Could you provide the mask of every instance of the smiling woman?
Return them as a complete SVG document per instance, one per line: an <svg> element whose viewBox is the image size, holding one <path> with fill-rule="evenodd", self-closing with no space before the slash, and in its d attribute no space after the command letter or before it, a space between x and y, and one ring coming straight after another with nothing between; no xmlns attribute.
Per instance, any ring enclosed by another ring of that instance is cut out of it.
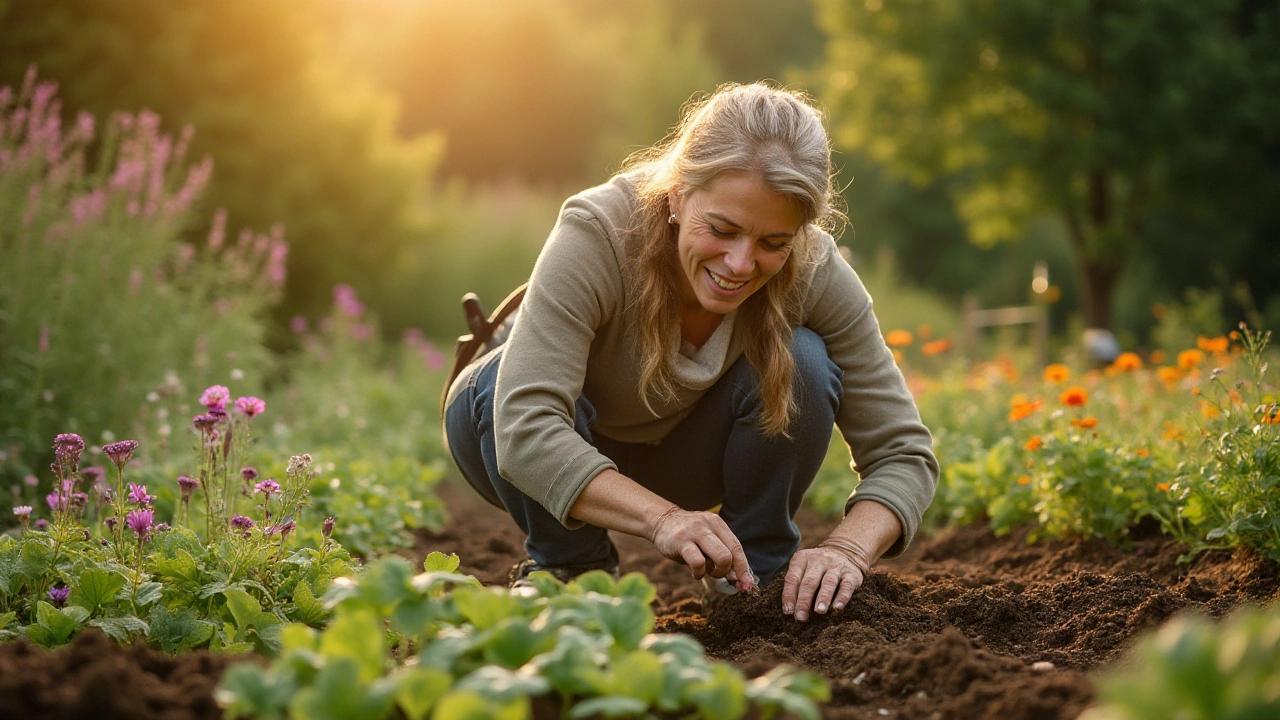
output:
<svg viewBox="0 0 1280 720"><path fill-rule="evenodd" d="M930 439L876 323L867 292L824 228L840 218L833 209L829 143L820 114L803 95L757 84L727 87L688 108L673 136L637 156L612 181L569 198L537 261L519 315L506 344L475 361L453 381L446 397L445 439L463 475L481 495L508 511L527 536L528 559L512 568L512 584L541 569L565 579L592 569L619 571L609 529L642 537L703 580L707 602L785 577L781 610L799 620L845 606L877 558L906 549L933 494L938 475ZM793 516L826 455L833 423L848 442L861 478L839 527L817 548L802 550Z"/></svg>

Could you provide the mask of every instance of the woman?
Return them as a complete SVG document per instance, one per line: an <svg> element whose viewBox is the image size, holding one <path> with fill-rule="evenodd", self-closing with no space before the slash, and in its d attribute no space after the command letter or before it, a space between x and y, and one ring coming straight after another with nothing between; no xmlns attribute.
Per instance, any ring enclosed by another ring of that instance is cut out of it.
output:
<svg viewBox="0 0 1280 720"><path fill-rule="evenodd" d="M868 294L823 227L834 219L829 142L819 113L801 95L758 84L726 87L687 110L671 138L630 160L623 174L567 200L533 271L521 311L507 342L470 365L450 387L446 398L445 439L463 475L484 497L508 511L527 536L528 559L512 569L512 583L539 569L566 579L593 568L617 572L617 556L607 529L647 538L669 559L687 564L713 603L717 595L752 590L785 573L782 610L799 620L844 607L876 559L904 551L933 495L938 473L930 438L878 329ZM849 443L861 480L837 529L816 548L803 550L793 516L825 456L834 423Z"/></svg>

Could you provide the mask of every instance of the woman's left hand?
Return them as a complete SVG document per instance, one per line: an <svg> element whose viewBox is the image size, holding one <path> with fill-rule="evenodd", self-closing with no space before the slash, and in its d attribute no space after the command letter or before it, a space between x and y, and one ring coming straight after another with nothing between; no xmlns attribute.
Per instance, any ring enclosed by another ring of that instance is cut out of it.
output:
<svg viewBox="0 0 1280 720"><path fill-rule="evenodd" d="M816 614L825 614L829 608L842 609L863 582L868 568L850 554L834 547L821 546L816 548L801 550L792 557L785 581L782 597L784 614L793 615L796 620L804 621L808 619L810 607Z"/></svg>

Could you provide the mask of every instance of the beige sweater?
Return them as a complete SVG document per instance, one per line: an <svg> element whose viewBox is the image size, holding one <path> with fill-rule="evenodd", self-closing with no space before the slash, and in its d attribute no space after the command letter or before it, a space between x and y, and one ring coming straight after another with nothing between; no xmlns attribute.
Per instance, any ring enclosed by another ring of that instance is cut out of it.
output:
<svg viewBox="0 0 1280 720"><path fill-rule="evenodd" d="M638 390L639 371L623 272L635 192L626 175L567 199L533 270L528 291L502 357L497 378L495 427L497 458L500 474L571 528L582 525L567 514L580 492L600 472L617 466L574 432L574 400L583 392L599 413L591 432L624 442L643 443L659 441L683 420L705 392L743 353L741 333L734 333L733 315L727 317L692 359L679 354L679 336L673 336L670 350L679 383L674 402L650 401L657 416L645 407ZM912 539L936 488L938 470L930 439L873 316L871 298L850 266L839 256L832 236L811 227L819 236L815 264L804 274L804 324L824 338L831 359L844 370L844 387L837 422L862 479L846 505L873 498L893 510L905 532L887 555L898 555ZM452 388L454 392L468 381L465 371Z"/></svg>

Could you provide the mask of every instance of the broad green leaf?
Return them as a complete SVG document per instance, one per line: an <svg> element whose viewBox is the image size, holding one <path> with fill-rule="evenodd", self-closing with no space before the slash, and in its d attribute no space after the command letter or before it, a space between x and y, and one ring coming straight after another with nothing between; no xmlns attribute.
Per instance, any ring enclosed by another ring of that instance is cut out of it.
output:
<svg viewBox="0 0 1280 720"><path fill-rule="evenodd" d="M654 628L654 615L648 606L633 598L615 598L610 602L596 604L596 613L602 628L608 632L622 648L630 650L638 648L641 641Z"/></svg>
<svg viewBox="0 0 1280 720"><path fill-rule="evenodd" d="M413 596L413 592L410 582L414 574L412 566L405 558L391 554L374 562L359 576L359 598L368 603L380 613L385 615L390 613L396 604Z"/></svg>
<svg viewBox="0 0 1280 720"><path fill-rule="evenodd" d="M455 690L447 694L438 701L432 714L432 720L528 720L531 716L531 707L527 697L518 697L502 702L485 697L475 692Z"/></svg>
<svg viewBox="0 0 1280 720"><path fill-rule="evenodd" d="M214 595L219 594L234 587L224 582L212 582L201 587L199 594L199 599L205 599Z"/></svg>
<svg viewBox="0 0 1280 720"><path fill-rule="evenodd" d="M557 596L564 592L566 585L549 572L543 571L536 571L529 574L526 578L526 582L533 586L534 588L541 597L552 598Z"/></svg>
<svg viewBox="0 0 1280 720"><path fill-rule="evenodd" d="M173 582L199 583L201 579L201 571L192 554L185 549L177 549L172 556L159 558L151 562L151 568L156 575Z"/></svg>
<svg viewBox="0 0 1280 720"><path fill-rule="evenodd" d="M617 584L617 596L636 599L648 607L656 597L656 589L642 573L632 572L622 577Z"/></svg>
<svg viewBox="0 0 1280 720"><path fill-rule="evenodd" d="M0 630L7 628L13 621L16 617L16 612L6 612L4 613L0 613Z"/></svg>
<svg viewBox="0 0 1280 720"><path fill-rule="evenodd" d="M662 663L654 653L644 650L635 650L615 660L611 669L613 677L613 694L629 696L642 700L647 705L655 703L663 691L664 676Z"/></svg>
<svg viewBox="0 0 1280 720"><path fill-rule="evenodd" d="M710 677L691 683L685 694L706 720L734 720L742 716L746 710L745 683L739 671L727 664L716 664L710 668Z"/></svg>
<svg viewBox="0 0 1280 720"><path fill-rule="evenodd" d="M514 670L522 666L535 656L551 648L554 643L554 636L548 632L540 632L531 628L528 621L520 617L510 617L502 620L487 632L482 644L486 661Z"/></svg>
<svg viewBox="0 0 1280 720"><path fill-rule="evenodd" d="M411 580L411 587L419 594L429 595L434 597L442 595L448 587L457 585L473 587L480 587L481 583L473 576L443 571L422 572Z"/></svg>
<svg viewBox="0 0 1280 720"><path fill-rule="evenodd" d="M611 575L601 570L594 570L577 577L569 585L576 586L585 592L594 592L612 596L617 595L617 583Z"/></svg>
<svg viewBox="0 0 1280 720"><path fill-rule="evenodd" d="M257 663L237 663L227 668L213 695L227 717L251 717L263 720L277 720L284 717L284 712L297 689L290 673L276 673L270 670L265 672Z"/></svg>
<svg viewBox="0 0 1280 720"><path fill-rule="evenodd" d="M149 618L149 639L159 645L160 649L167 653L174 654L182 650L199 647L207 643L216 628L212 623L202 620L189 608L181 608L172 613L160 603L152 609Z"/></svg>
<svg viewBox="0 0 1280 720"><path fill-rule="evenodd" d="M343 607L339 610L329 626L321 635L320 652L332 658L349 658L357 669L361 681L368 682L383 675L387 654L385 634L379 617L365 607Z"/></svg>
<svg viewBox="0 0 1280 720"><path fill-rule="evenodd" d="M453 594L454 601L464 618L482 631L494 626L502 619L518 614L520 610L520 604L517 598L512 597L504 590L493 588L466 588L457 588Z"/></svg>
<svg viewBox="0 0 1280 720"><path fill-rule="evenodd" d="M138 606L144 607L151 604L159 601L162 597L164 587L161 583L152 581L144 582L137 586L136 593L131 593L129 588L127 587L121 591L122 595L121 599L131 599Z"/></svg>
<svg viewBox="0 0 1280 720"><path fill-rule="evenodd" d="M456 573L460 563L460 557L456 554L452 554L446 555L437 551L433 551L428 555L424 561L424 570L427 572L437 572Z"/></svg>
<svg viewBox="0 0 1280 720"><path fill-rule="evenodd" d="M609 640L590 634L581 628L573 626L564 626L557 630L555 645L552 649L536 657L532 664L551 681L556 690L565 695L584 695L598 692L597 680L604 678L599 669L608 659L603 646Z"/></svg>
<svg viewBox="0 0 1280 720"><path fill-rule="evenodd" d="M90 568L81 573L76 583L72 585L70 601L93 610L114 600L128 580L118 573L94 568Z"/></svg>
<svg viewBox="0 0 1280 720"><path fill-rule="evenodd" d="M296 621L319 627L329 617L330 613L315 597L308 582L304 580L297 583L293 591L292 599L294 611L291 618Z"/></svg>
<svg viewBox="0 0 1280 720"><path fill-rule="evenodd" d="M364 677L358 660L348 656L332 657L316 677L313 685L297 692L289 704L289 716L295 720L382 720L392 709L395 686L384 679L379 681Z"/></svg>
<svg viewBox="0 0 1280 720"><path fill-rule="evenodd" d="M610 718L633 717L641 717L647 712L649 705L642 700L633 697L614 695L607 695L588 699L575 704L569 716L575 720L600 716Z"/></svg>
<svg viewBox="0 0 1280 720"><path fill-rule="evenodd" d="M548 679L532 673L518 673L493 665L485 665L458 680L456 689L464 691L472 691L485 697L504 702L516 697L542 695L550 691L551 687Z"/></svg>
<svg viewBox="0 0 1280 720"><path fill-rule="evenodd" d="M430 668L420 667L407 668L396 678L397 688L395 698L399 707L410 720L423 720L431 709L449 689L453 683L453 676L446 672Z"/></svg>
<svg viewBox="0 0 1280 720"><path fill-rule="evenodd" d="M314 651L319 649L319 633L314 629L304 624L295 622L287 625L281 630L280 637L283 651L301 650Z"/></svg>
<svg viewBox="0 0 1280 720"><path fill-rule="evenodd" d="M229 588L221 592L226 600L226 608L231 614L237 629L241 634L252 625L262 611L260 603L250 594L239 588Z"/></svg>
<svg viewBox="0 0 1280 720"><path fill-rule="evenodd" d="M409 637L414 637L425 631L430 624L439 616L440 598L424 597L409 599L398 604L390 616L390 625L392 630L403 634Z"/></svg>
<svg viewBox="0 0 1280 720"><path fill-rule="evenodd" d="M419 666L434 668L444 671L452 671L457 663L471 648L475 638L459 629L453 628L444 631L420 649L417 658Z"/></svg>
<svg viewBox="0 0 1280 720"><path fill-rule="evenodd" d="M37 624L33 624L19 629L25 636L37 645L48 648L52 648L65 642L65 637L62 641L57 640L54 633L47 627Z"/></svg>
<svg viewBox="0 0 1280 720"><path fill-rule="evenodd" d="M258 651L273 657L278 656L282 648L280 637L284 626L278 618L273 613L262 612L255 620L254 625L250 632L251 636L255 638L255 646Z"/></svg>
<svg viewBox="0 0 1280 720"><path fill-rule="evenodd" d="M135 634L143 636L147 635L149 631L149 624L138 618L131 615L125 616L90 620L88 625L102 629L110 637L121 643L126 642L130 636Z"/></svg>
<svg viewBox="0 0 1280 720"><path fill-rule="evenodd" d="M705 661L705 649L697 640L690 636L682 634L662 633L647 635L640 644L640 648L651 651L659 656L671 656L680 665L687 665L692 663Z"/></svg>
<svg viewBox="0 0 1280 720"><path fill-rule="evenodd" d="M28 626L28 636L40 644L50 647L65 643L78 627L79 622L64 610L58 609L43 601L37 601L37 626L47 630L47 642L43 642L30 632L32 628ZM37 635L42 637L46 634L37 631ZM82 607L80 612L84 612Z"/></svg>

